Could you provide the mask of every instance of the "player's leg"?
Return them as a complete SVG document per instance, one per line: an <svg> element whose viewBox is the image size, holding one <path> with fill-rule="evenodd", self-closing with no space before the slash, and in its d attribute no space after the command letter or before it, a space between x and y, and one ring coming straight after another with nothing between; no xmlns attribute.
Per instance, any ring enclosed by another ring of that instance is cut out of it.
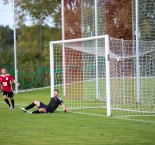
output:
<svg viewBox="0 0 155 145"><path fill-rule="evenodd" d="M26 107L25 108L21 107L19 108L21 109L25 112L27 113L29 111L26 111L36 106L39 107L40 106L40 102L39 101L35 101Z"/></svg>
<svg viewBox="0 0 155 145"><path fill-rule="evenodd" d="M8 98L9 97L13 108L15 108L15 104L14 106L15 102L13 96L14 96L13 92L9 92L8 94Z"/></svg>
<svg viewBox="0 0 155 145"><path fill-rule="evenodd" d="M7 97L7 92L3 91L2 93L4 101L6 102L9 107L11 106L9 101Z"/></svg>
<svg viewBox="0 0 155 145"><path fill-rule="evenodd" d="M28 111L26 111L36 106L40 109L37 110L32 112L33 113L46 113L47 111L46 112L47 105L44 104L44 103L37 101L35 101L29 105L28 106L24 108L20 107L23 111L29 114L32 114Z"/></svg>
<svg viewBox="0 0 155 145"><path fill-rule="evenodd" d="M39 107L40 106L40 102L39 101L35 101L29 105L26 107L25 106L25 110L28 110L36 106Z"/></svg>
<svg viewBox="0 0 155 145"><path fill-rule="evenodd" d="M41 102L34 102L36 103L38 108L40 108L38 110L31 112L34 113L47 113L47 110L48 106Z"/></svg>

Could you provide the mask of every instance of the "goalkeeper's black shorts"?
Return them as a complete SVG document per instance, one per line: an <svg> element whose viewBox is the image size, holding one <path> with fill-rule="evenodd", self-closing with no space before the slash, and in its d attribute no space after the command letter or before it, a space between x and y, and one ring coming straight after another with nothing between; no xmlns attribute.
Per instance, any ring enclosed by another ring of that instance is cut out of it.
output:
<svg viewBox="0 0 155 145"><path fill-rule="evenodd" d="M46 109L46 112L49 113L50 113L50 111L49 106L44 104L45 103L40 102L40 106L37 108L42 108Z"/></svg>

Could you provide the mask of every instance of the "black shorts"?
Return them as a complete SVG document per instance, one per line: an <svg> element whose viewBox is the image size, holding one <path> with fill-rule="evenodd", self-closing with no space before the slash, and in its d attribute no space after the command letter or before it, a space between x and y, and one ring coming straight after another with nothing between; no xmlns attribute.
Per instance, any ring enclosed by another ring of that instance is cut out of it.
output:
<svg viewBox="0 0 155 145"><path fill-rule="evenodd" d="M50 111L49 106L44 104L45 103L40 102L40 106L37 108L42 108L46 109L46 112L49 113L50 113Z"/></svg>
<svg viewBox="0 0 155 145"><path fill-rule="evenodd" d="M14 93L12 92L2 91L2 95L4 96L5 95L8 97L13 97L14 95Z"/></svg>

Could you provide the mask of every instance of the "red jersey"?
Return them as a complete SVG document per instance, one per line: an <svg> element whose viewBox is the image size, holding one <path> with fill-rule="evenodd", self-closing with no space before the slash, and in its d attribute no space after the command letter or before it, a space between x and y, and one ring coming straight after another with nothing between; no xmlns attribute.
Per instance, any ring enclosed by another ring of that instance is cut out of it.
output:
<svg viewBox="0 0 155 145"><path fill-rule="evenodd" d="M4 75L6 76L0 75L0 83L2 91L11 92L13 91L11 84L11 80L12 81L16 80L11 76L13 75L8 74Z"/></svg>

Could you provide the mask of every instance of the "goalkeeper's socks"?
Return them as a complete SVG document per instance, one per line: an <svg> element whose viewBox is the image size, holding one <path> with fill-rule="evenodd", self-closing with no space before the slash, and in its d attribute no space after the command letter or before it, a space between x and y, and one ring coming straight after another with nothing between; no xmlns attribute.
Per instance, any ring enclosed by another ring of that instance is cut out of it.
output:
<svg viewBox="0 0 155 145"><path fill-rule="evenodd" d="M14 99L12 99L11 102L13 109L14 107Z"/></svg>
<svg viewBox="0 0 155 145"><path fill-rule="evenodd" d="M8 99L4 99L6 103L7 103L9 107L11 106Z"/></svg>
<svg viewBox="0 0 155 145"><path fill-rule="evenodd" d="M33 103L28 106L24 108L27 110L28 110L34 107L36 105Z"/></svg>
<svg viewBox="0 0 155 145"><path fill-rule="evenodd" d="M39 110L35 110L37 111L34 111L31 113L35 114L36 113L40 113Z"/></svg>

